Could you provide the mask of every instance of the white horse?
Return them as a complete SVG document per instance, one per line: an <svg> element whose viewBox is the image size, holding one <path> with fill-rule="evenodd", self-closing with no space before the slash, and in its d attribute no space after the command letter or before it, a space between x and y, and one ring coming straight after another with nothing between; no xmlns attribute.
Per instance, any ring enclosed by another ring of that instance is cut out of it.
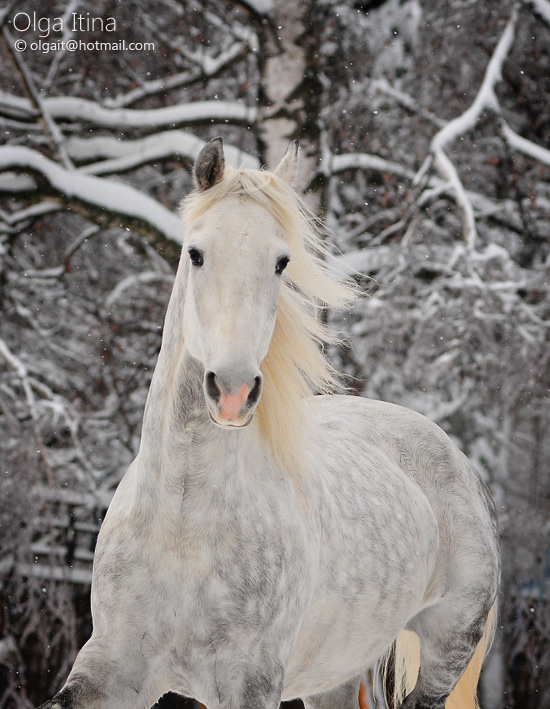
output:
<svg viewBox="0 0 550 709"><path fill-rule="evenodd" d="M396 701L405 709L473 708L481 663L490 643L500 566L494 505L486 488L466 458L437 426L416 413L395 405L351 396L311 395L332 390L336 376L320 350L328 335L315 316L316 303L339 307L355 297L353 286L332 274L323 262L320 238L291 186L297 169L298 143L293 143L275 172L225 169L222 140L207 142L195 164L196 191L184 202L185 243L166 317L163 341L145 410L140 451L119 486L100 531L95 558L92 591L93 634L79 654L65 686L43 709L147 709L168 690L197 699L211 709L276 709L281 701L301 697L307 709L353 709L361 675L396 642Z"/></svg>

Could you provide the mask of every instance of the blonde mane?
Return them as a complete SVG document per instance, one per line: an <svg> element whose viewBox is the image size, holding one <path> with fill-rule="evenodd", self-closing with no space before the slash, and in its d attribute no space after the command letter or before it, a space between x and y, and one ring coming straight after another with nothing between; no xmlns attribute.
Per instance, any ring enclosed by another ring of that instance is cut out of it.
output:
<svg viewBox="0 0 550 709"><path fill-rule="evenodd" d="M334 393L339 384L338 375L323 352L325 347L338 341L321 321L319 315L322 308L343 308L357 298L358 291L353 281L341 278L329 270L325 262L327 250L321 239L318 222L306 209L296 193L288 184L270 171L226 169L222 180L208 190L191 193L182 203L182 217L187 224L192 223L212 206L227 195L236 195L252 199L263 207L277 220L287 237L291 256L290 262L284 274L279 299L277 319L268 353L261 366L264 377L264 390L256 413L262 435L281 464L290 472L302 471L306 463L304 455L304 435L310 417L301 400L317 393Z"/></svg>

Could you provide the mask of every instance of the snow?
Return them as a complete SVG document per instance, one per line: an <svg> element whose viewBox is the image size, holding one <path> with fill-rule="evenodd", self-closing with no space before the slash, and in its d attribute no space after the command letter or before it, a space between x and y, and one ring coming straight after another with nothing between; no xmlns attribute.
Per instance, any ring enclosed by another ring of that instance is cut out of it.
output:
<svg viewBox="0 0 550 709"><path fill-rule="evenodd" d="M393 249L387 246L379 246L374 248L359 249L351 250L334 258L335 264L334 269L343 275L348 276L376 272L393 261L395 257Z"/></svg>
<svg viewBox="0 0 550 709"><path fill-rule="evenodd" d="M535 9L543 18L550 26L550 2L547 0L531 0L531 3Z"/></svg>
<svg viewBox="0 0 550 709"><path fill-rule="evenodd" d="M494 90L495 85L501 80L502 66L511 48L514 37L517 18L517 10L514 11L498 43L487 67L482 83L474 101L464 113L447 123L445 127L440 130L432 140L432 149L435 153L444 149L446 145L473 128L474 128L483 110L491 109L500 114L500 106Z"/></svg>
<svg viewBox="0 0 550 709"><path fill-rule="evenodd" d="M204 145L203 140L187 132L174 130L159 133L137 140L122 141L110 136L97 136L89 139L73 138L66 143L68 152L77 162L97 158L109 158L109 159L80 168L80 172L97 175L127 170L144 163L178 155L193 162ZM224 152L228 163L236 167L251 168L259 168L259 163L257 159L230 145L224 146Z"/></svg>
<svg viewBox="0 0 550 709"><path fill-rule="evenodd" d="M507 141L513 148L538 161L550 167L550 150L525 139L513 131L506 122L502 121L502 132Z"/></svg>
<svg viewBox="0 0 550 709"><path fill-rule="evenodd" d="M165 125L177 125L212 122L252 124L256 119L257 113L256 109L236 102L218 101L204 101L182 104L155 109L108 108L86 99L71 97L54 97L43 100L45 109L53 119L80 120L99 126L113 128L119 127L124 128L152 128Z"/></svg>
<svg viewBox="0 0 550 709"><path fill-rule="evenodd" d="M181 72L170 76L148 81L126 93L105 101L105 106L109 108L118 108L127 106L145 97L185 85L200 76L202 80L219 72L225 65L230 63L246 52L251 45L251 41L233 43L226 51L222 52L215 57L202 53L193 57L199 66L198 70Z"/></svg>
<svg viewBox="0 0 550 709"><path fill-rule="evenodd" d="M122 293L130 288L137 287L145 283L152 283L161 280L172 284L174 279L172 275L150 271L148 272L143 272L136 275L132 275L128 276L119 283L117 285L105 299L105 307L111 308L113 304L122 294Z"/></svg>
<svg viewBox="0 0 550 709"><path fill-rule="evenodd" d="M0 89L0 112L4 115L9 115L18 118L37 118L39 114L28 99L14 95Z"/></svg>
<svg viewBox="0 0 550 709"><path fill-rule="evenodd" d="M17 564L17 572L23 576L59 581L66 581L70 583L77 584L90 585L92 578L92 572L90 568L72 568L64 564L58 566L34 563L36 564Z"/></svg>
<svg viewBox="0 0 550 709"><path fill-rule="evenodd" d="M36 151L25 147L6 146L0 148L0 170L9 170L25 168L41 173L55 189L68 197L72 197L102 209L142 220L161 233L168 239L178 243L183 242L183 227L179 219L158 202L139 190L122 183L81 174L78 172L65 169Z"/></svg>
<svg viewBox="0 0 550 709"><path fill-rule="evenodd" d="M502 79L502 66L508 55L514 39L517 16L517 8L515 8L497 45L489 62L480 88L473 102L464 113L450 121L432 138L430 149L434 157L434 161L441 174L447 179L454 192L458 204L463 213L465 242L471 250L476 246L477 232L476 223L472 204L463 186L456 168L445 152L446 146L468 131L474 128L482 112L490 109L500 114L500 106L494 90L496 83ZM417 175L416 181L420 181Z"/></svg>
<svg viewBox="0 0 550 709"><path fill-rule="evenodd" d="M274 4L273 0L243 0L243 3L249 7L255 12L260 15L265 15L270 13L274 8Z"/></svg>
<svg viewBox="0 0 550 709"><path fill-rule="evenodd" d="M330 157L327 165L324 160L320 170L326 170L333 174L351 169L357 169L370 170L389 173L404 177L410 180L414 179L414 173L401 165L393 161L387 160L376 155L364 153L350 153Z"/></svg>
<svg viewBox="0 0 550 709"><path fill-rule="evenodd" d="M79 120L103 127L116 128L134 127L151 128L167 125L177 125L213 122L251 124L257 119L257 109L237 102L219 101L202 101L174 105L156 109L133 109L104 106L90 100L74 97L62 96L41 99L44 110L52 119L63 120ZM0 90L0 106L3 110L14 109L16 117L36 118L38 114L31 101Z"/></svg>

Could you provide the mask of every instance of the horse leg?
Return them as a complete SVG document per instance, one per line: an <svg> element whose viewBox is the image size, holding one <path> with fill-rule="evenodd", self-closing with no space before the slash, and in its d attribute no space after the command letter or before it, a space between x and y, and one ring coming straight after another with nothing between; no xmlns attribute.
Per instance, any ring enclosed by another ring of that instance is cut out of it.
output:
<svg viewBox="0 0 550 709"><path fill-rule="evenodd" d="M52 699L41 705L38 709L114 709L149 709L164 692L162 687L148 675L148 669L143 659L138 657L132 658L132 653L129 649L124 658L116 659L108 648L92 638L80 651L65 685Z"/></svg>
<svg viewBox="0 0 550 709"><path fill-rule="evenodd" d="M409 623L409 628L418 634L420 641L420 670L415 688L404 700L400 709L444 709L449 696L468 667L484 634L488 615L487 606L478 609L475 615L471 612L465 612L459 601L455 599L425 609ZM477 676L473 684L460 704L461 709L474 709L474 699ZM480 653L484 654L485 649L480 647Z"/></svg>
<svg viewBox="0 0 550 709"><path fill-rule="evenodd" d="M333 689L326 692L302 698L304 704L306 709L357 709L359 705L359 690L361 679L361 675L353 678Z"/></svg>
<svg viewBox="0 0 550 709"><path fill-rule="evenodd" d="M149 709L162 696L163 692L151 694L130 686L123 680L118 688L110 682L107 687L103 687L96 681L84 675L74 675L68 681L61 691L50 700L41 705L38 709L111 709L115 707L119 709Z"/></svg>

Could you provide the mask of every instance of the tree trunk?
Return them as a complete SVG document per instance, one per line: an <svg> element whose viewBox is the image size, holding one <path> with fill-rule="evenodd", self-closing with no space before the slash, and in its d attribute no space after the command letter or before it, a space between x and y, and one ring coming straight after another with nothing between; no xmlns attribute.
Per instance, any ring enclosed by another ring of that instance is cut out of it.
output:
<svg viewBox="0 0 550 709"><path fill-rule="evenodd" d="M312 14L313 6L311 2L289 2L285 0L274 0L273 9L268 19L263 19L259 29L260 45L260 75L259 98L260 108L257 129L259 148L261 159L270 168L275 167L284 154L289 142L299 138L301 147L300 186L305 187L318 164L320 153L317 119L320 107L320 86L314 67L317 42L316 34L312 29ZM310 202L310 207L316 210L320 199L316 196Z"/></svg>

